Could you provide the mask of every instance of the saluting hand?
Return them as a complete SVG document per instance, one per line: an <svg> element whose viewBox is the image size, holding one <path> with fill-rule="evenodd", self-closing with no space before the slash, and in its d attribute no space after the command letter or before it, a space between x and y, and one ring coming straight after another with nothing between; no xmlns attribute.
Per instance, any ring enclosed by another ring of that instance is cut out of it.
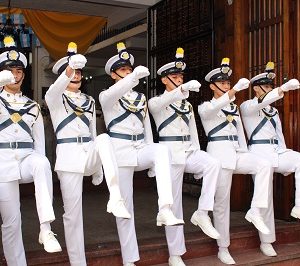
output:
<svg viewBox="0 0 300 266"><path fill-rule="evenodd" d="M248 88L249 88L250 81L249 80L245 78L241 78L234 86L232 89L236 91L236 92L247 89Z"/></svg>
<svg viewBox="0 0 300 266"><path fill-rule="evenodd" d="M147 67L141 66L137 66L133 71L132 73L136 79L140 79L146 77L150 75L149 69Z"/></svg>
<svg viewBox="0 0 300 266"><path fill-rule="evenodd" d="M87 62L87 61L86 57L80 54L75 54L77 55L73 55L69 57L69 62L68 62L70 67L74 70L76 69L80 69L84 68Z"/></svg>
<svg viewBox="0 0 300 266"><path fill-rule="evenodd" d="M199 90L201 86L201 84L196 80L192 80L190 81L189 81L181 85L182 90L185 91L189 91L187 90L192 91L199 92Z"/></svg>
<svg viewBox="0 0 300 266"><path fill-rule="evenodd" d="M4 86L10 84L14 84L15 82L15 80L14 76L11 71L7 70L4 70L0 72L0 86Z"/></svg>
<svg viewBox="0 0 300 266"><path fill-rule="evenodd" d="M289 80L289 81L285 83L280 87L282 91L286 92L290 90L296 90L300 88L300 84L298 80L296 79L293 79Z"/></svg>

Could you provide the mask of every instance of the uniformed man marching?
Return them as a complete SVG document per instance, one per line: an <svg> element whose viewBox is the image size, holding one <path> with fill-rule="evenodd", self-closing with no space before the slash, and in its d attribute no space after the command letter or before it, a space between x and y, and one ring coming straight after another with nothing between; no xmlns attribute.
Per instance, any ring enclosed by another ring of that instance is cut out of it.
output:
<svg viewBox="0 0 300 266"><path fill-rule="evenodd" d="M26 265L24 250L22 241L21 226L20 204L19 199L19 183L25 183L34 182L36 203L38 215L40 222L40 228L39 241L44 247L47 252L57 252L62 250L51 229L50 223L55 220L55 217L52 205L53 189L51 168L48 160L45 156L45 144L43 120L39 106L36 102L23 95L21 91L21 86L24 79L24 70L27 65L27 60L24 54L18 51L14 41L12 37L8 36L3 39L6 51L0 54L0 69L3 70L0 77L7 82L1 84L3 87L0 93L0 210L3 222L2 227L2 235L4 252L8 265Z"/></svg>
<svg viewBox="0 0 300 266"><path fill-rule="evenodd" d="M214 199L218 177L221 169L221 165L219 161L200 149L200 147L194 113L191 104L186 100L189 96L189 91L194 91L198 92L201 85L198 81L192 80L183 84L183 75L186 65L183 61L183 48L177 48L175 61L164 65L157 72L165 86L165 90L163 94L149 100L149 109L154 118L159 135L159 142L167 146L171 154L171 173L174 202L172 209L175 215L180 218L183 219L182 200L182 190L183 176L184 172L193 173L197 179L203 176L202 191L201 195L199 199L198 208L194 213L191 219L192 223L199 226L207 235L213 238L218 239L220 235L212 225L207 211L213 211ZM170 257L169 262L169 266L181 266L185 265L180 256L186 252L183 228L182 224L181 226L166 227L166 233Z"/></svg>
<svg viewBox="0 0 300 266"><path fill-rule="evenodd" d="M82 71L87 61L83 55L77 53L77 45L71 42L68 47L68 55L59 60L53 67L53 72L59 75L55 83L51 85L45 96L45 99L49 109L53 125L57 139L56 158L55 170L60 181L60 185L64 204L64 212L63 219L67 249L71 265L81 266L86 265L84 242L82 208L82 196L83 176L93 175L93 183L96 185L101 184L103 175L102 165L104 169L106 182L110 193L110 199L107 206L107 211L112 212L115 216L127 219L131 217L125 206L119 190L118 170L109 136L106 134L96 135L96 122L95 103L93 98L84 94L79 90L82 82Z"/></svg>
<svg viewBox="0 0 300 266"><path fill-rule="evenodd" d="M281 86L274 89L274 80L276 76L274 72L274 62L269 62L266 67L265 72L255 76L250 81L255 94L254 98L246 101L241 104L241 114L249 141L248 142L250 152L260 156L269 161L273 165L274 172L286 175L295 172L295 178L296 189L295 198L295 206L291 212L291 216L300 219L300 153L289 149L287 149L282 131L282 127L278 111L275 107L271 106L271 104L283 98L285 93L291 90L296 90L300 88L299 80L293 78ZM259 233L261 242L260 249L267 256L275 256L277 255L271 244L276 241L273 204L273 186L271 178L268 191L269 198L268 209L261 210L261 213L267 226L271 230L271 234L267 235Z"/></svg>
<svg viewBox="0 0 300 266"><path fill-rule="evenodd" d="M106 73L111 76L116 83L106 90L100 93L99 98L101 104L108 133L111 137L116 154L120 177L120 187L122 195L126 202L126 206L133 218L133 172L150 168L154 168L156 173L158 196L159 212L157 216L157 225L172 225L183 224L183 220L175 217L170 209L173 202L171 183L169 158L167 148L162 145L153 143L152 133L145 95L132 90L138 85L140 79L149 75L149 71L146 67L140 66L133 69L134 60L133 55L129 54L123 42L118 44L118 54L109 59L106 64L105 69ZM139 260L139 255L135 230L134 219L125 220L117 218L117 225L121 246L123 264L127 266L134 265L134 262Z"/></svg>
<svg viewBox="0 0 300 266"><path fill-rule="evenodd" d="M217 241L219 248L218 257L224 264L236 264L228 251L228 247L230 243L229 229L230 215L230 192L232 180L232 174L254 174L254 191L250 210L247 213L245 218L250 222L252 222L257 229L264 234L270 234L269 228L265 224L260 214L260 210L268 208L268 194L267 194L272 176L272 169L269 162L248 152L242 124L237 106L234 103L236 93L249 87L249 80L243 78L239 80L235 86L231 89L230 82L230 76L232 72L229 66L229 58L224 58L219 68L214 69L207 74L205 78L213 92L213 96L212 100L199 105L198 109L208 140L207 152L214 157L219 159L222 164L222 169L219 181L218 181L213 214L215 228L220 233L220 237Z"/></svg>

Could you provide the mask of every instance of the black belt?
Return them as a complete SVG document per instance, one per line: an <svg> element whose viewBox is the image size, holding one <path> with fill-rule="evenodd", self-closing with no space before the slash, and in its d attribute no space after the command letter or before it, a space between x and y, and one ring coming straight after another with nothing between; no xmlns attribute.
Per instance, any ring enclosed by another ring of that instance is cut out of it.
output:
<svg viewBox="0 0 300 266"><path fill-rule="evenodd" d="M249 145L256 144L278 144L278 140L276 139L263 139L259 140L252 140L248 143Z"/></svg>
<svg viewBox="0 0 300 266"><path fill-rule="evenodd" d="M238 141L238 136L236 135L230 135L226 136L222 136L208 137L208 142L219 141L229 140L230 141Z"/></svg>
<svg viewBox="0 0 300 266"><path fill-rule="evenodd" d="M159 137L159 141L190 141L191 138L190 135L186 135L184 136L163 136Z"/></svg>
<svg viewBox="0 0 300 266"><path fill-rule="evenodd" d="M5 143L0 143L0 149L19 149L28 148L32 148L34 147L33 142L9 142Z"/></svg>
<svg viewBox="0 0 300 266"><path fill-rule="evenodd" d="M128 140L136 141L144 139L144 134L132 135L120 133L108 132L108 135L113 138L116 138Z"/></svg>
<svg viewBox="0 0 300 266"><path fill-rule="evenodd" d="M57 139L57 144L70 143L83 143L91 141L91 138L89 137L74 137L72 138L67 138Z"/></svg>

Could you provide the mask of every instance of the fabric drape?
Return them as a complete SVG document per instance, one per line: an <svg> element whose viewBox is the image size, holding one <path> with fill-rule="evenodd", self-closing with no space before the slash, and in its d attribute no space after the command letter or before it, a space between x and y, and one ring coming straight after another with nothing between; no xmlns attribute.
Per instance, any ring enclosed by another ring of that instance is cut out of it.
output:
<svg viewBox="0 0 300 266"><path fill-rule="evenodd" d="M52 58L56 60L66 55L68 43L72 41L78 44L78 53L84 54L106 23L107 19L103 17L87 16L45 11L30 10L22 9L22 13L25 17L26 21L30 26L42 44L46 49Z"/></svg>

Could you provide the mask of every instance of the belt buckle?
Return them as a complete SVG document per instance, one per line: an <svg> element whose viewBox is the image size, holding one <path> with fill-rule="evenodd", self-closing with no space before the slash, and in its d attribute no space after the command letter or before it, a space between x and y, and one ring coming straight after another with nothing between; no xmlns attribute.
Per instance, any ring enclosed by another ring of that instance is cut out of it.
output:
<svg viewBox="0 0 300 266"><path fill-rule="evenodd" d="M273 138L271 139L270 140L270 144L275 144L275 139Z"/></svg>
<svg viewBox="0 0 300 266"><path fill-rule="evenodd" d="M77 142L78 144L82 144L83 142L83 137L77 137Z"/></svg>
<svg viewBox="0 0 300 266"><path fill-rule="evenodd" d="M234 141L234 136L233 135L229 135L228 138L228 140L233 141Z"/></svg>
<svg viewBox="0 0 300 266"><path fill-rule="evenodd" d="M131 135L131 141L137 141L138 139L138 135Z"/></svg>
<svg viewBox="0 0 300 266"><path fill-rule="evenodd" d="M18 147L18 142L10 142L9 145L10 143L10 148L13 149L17 149Z"/></svg>
<svg viewBox="0 0 300 266"><path fill-rule="evenodd" d="M189 136L185 135L183 137L182 135L183 141L188 141L188 137Z"/></svg>

